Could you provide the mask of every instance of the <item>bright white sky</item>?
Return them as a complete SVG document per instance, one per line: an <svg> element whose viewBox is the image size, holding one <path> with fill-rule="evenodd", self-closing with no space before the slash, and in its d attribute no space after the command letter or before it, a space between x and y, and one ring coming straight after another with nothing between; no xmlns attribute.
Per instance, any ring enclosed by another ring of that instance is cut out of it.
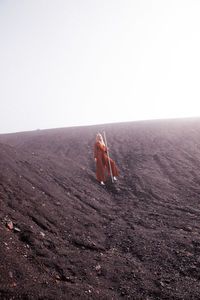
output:
<svg viewBox="0 0 200 300"><path fill-rule="evenodd" d="M0 133L93 124L161 118L200 116L200 0L0 0Z"/></svg>

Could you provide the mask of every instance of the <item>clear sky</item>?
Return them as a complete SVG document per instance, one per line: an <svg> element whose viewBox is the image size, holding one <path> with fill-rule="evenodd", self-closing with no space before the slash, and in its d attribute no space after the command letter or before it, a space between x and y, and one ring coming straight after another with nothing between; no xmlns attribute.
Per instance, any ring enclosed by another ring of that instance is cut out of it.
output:
<svg viewBox="0 0 200 300"><path fill-rule="evenodd" d="M0 0L0 133L103 123L118 122L160 118L166 118L200 116L200 0Z"/></svg>

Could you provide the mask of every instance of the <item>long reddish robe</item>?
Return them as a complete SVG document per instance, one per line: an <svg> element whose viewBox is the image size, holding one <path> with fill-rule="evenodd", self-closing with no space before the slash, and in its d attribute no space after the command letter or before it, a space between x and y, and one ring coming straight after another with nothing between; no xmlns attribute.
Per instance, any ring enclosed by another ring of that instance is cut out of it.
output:
<svg viewBox="0 0 200 300"><path fill-rule="evenodd" d="M111 174L110 175L109 159L107 155L106 156L107 150L107 148L99 142L95 142L94 147L94 156L96 159L96 173L97 179L99 182L101 181L105 182L106 180L105 173L104 175L104 170L105 168L110 176ZM110 163L112 171L112 175L114 176L118 176L118 171L116 166L113 160L111 159L110 158Z"/></svg>

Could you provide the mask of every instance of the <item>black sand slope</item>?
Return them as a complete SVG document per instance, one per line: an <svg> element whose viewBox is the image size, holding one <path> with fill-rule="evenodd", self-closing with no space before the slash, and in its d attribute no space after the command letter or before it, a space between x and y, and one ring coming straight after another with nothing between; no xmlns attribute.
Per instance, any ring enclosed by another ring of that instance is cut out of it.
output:
<svg viewBox="0 0 200 300"><path fill-rule="evenodd" d="M0 135L0 295L0 299L157 299L200 299L200 119L137 122L105 125L111 156L116 162L119 172L119 180L113 185L108 177L105 188L96 183L93 147L96 133L104 128L100 126L78 127Z"/></svg>

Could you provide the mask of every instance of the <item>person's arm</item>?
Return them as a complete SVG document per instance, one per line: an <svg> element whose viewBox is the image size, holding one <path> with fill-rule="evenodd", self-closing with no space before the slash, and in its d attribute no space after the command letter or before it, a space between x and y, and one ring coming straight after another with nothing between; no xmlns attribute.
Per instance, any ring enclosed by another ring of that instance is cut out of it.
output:
<svg viewBox="0 0 200 300"><path fill-rule="evenodd" d="M97 159L97 143L95 143L94 146L94 158L96 162Z"/></svg>
<svg viewBox="0 0 200 300"><path fill-rule="evenodd" d="M104 146L104 152L107 153L107 148L108 147Z"/></svg>

